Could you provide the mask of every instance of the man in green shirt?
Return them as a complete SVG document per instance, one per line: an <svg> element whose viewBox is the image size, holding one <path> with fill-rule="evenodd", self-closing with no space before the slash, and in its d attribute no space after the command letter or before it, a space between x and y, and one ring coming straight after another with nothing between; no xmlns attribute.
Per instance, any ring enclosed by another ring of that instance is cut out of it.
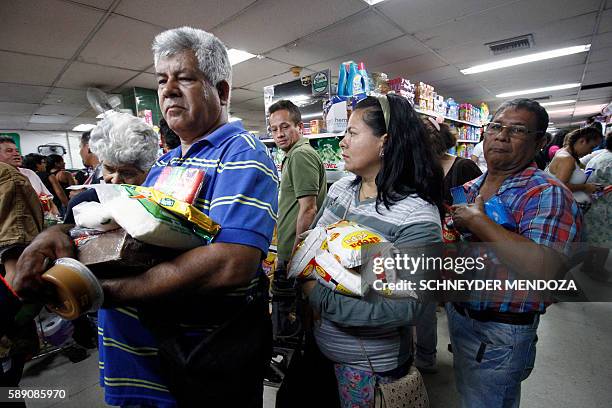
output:
<svg viewBox="0 0 612 408"><path fill-rule="evenodd" d="M294 283L286 279L286 266L298 242L297 237L303 232L308 230L325 198L327 190L325 172L322 162L315 150L310 145L308 139L303 137L303 124L300 111L290 100L279 100L269 108L270 131L278 148L287 153L282 163L277 231L278 243L278 262L272 287L273 301L273 325L275 338L290 336L298 331L299 327L290 316L295 303L295 294Z"/></svg>

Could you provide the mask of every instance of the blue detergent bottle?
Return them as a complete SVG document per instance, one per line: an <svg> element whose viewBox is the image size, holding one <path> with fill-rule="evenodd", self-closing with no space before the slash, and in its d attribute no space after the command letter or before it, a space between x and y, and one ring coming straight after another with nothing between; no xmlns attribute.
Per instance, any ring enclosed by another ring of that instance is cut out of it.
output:
<svg viewBox="0 0 612 408"><path fill-rule="evenodd" d="M347 81L347 92L348 96L351 96L363 93L364 92L362 84L362 78L358 71L357 63L350 62L349 71Z"/></svg>
<svg viewBox="0 0 612 408"><path fill-rule="evenodd" d="M358 67L358 71L361 76L362 88L364 93L368 94L371 91L369 75L365 69L365 65L364 62L359 62Z"/></svg>
<svg viewBox="0 0 612 408"><path fill-rule="evenodd" d="M349 95L347 91L347 68L346 63L341 63L339 67L339 75L337 91L337 95L340 96L345 97Z"/></svg>

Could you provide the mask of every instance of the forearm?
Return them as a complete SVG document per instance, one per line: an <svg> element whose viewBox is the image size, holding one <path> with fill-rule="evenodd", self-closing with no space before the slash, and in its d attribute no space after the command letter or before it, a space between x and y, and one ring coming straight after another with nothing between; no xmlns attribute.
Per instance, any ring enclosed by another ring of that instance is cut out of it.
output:
<svg viewBox="0 0 612 408"><path fill-rule="evenodd" d="M300 242L299 235L308 230L316 217L317 211L316 206L315 208L311 208L303 210L300 208L297 219L296 224L296 231L294 244L293 251Z"/></svg>
<svg viewBox="0 0 612 408"><path fill-rule="evenodd" d="M238 254L231 255L232 249L222 248L218 250L220 246L239 247L241 245L223 244L213 244L208 246L197 248L189 251L168 262L161 263L141 274L117 279L110 279L101 281L105 294L105 303L108 305L145 302L166 297L167 295L177 296L221 290L225 290L247 284L255 275L259 258L259 251L252 248L256 252L256 256L246 260Z"/></svg>
<svg viewBox="0 0 612 408"><path fill-rule="evenodd" d="M573 192L577 192L582 191L586 192L588 188L588 184L585 183L581 184L577 184L565 183L566 187L568 187L569 190Z"/></svg>
<svg viewBox="0 0 612 408"><path fill-rule="evenodd" d="M553 250L543 245L538 244L527 238L508 230L497 224L488 217L480 217L473 222L469 229L473 233L482 241L486 243L498 244L500 245L493 245L496 254L505 265L509 266L523 274L525 278L540 279L553 279L561 268L564 257Z"/></svg>

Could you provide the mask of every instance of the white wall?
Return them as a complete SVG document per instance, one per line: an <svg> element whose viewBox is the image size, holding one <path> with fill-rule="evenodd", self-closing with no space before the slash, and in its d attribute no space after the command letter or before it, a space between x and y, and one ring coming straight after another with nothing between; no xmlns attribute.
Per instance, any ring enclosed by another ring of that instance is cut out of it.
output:
<svg viewBox="0 0 612 408"><path fill-rule="evenodd" d="M38 153L37 147L49 143L56 143L62 145L66 149L66 153L63 158L66 164L66 168L77 169L84 168L81 158L79 154L79 149L81 133L79 132L51 131L37 131L15 130L0 130L0 133L10 132L11 133L18 133L20 136L21 154L24 155L31 153Z"/></svg>

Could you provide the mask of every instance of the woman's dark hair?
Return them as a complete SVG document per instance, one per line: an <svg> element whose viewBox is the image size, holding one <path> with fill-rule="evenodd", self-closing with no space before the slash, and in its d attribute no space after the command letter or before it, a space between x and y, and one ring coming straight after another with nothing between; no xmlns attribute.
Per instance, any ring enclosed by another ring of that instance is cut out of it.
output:
<svg viewBox="0 0 612 408"><path fill-rule="evenodd" d="M584 138L588 142L594 141L603 137L602 133L595 127L588 126L588 127L577 129L566 135L565 142L565 147L569 148L571 153L578 162L579 159L572 150L574 146L579 140Z"/></svg>
<svg viewBox="0 0 612 408"><path fill-rule="evenodd" d="M389 126L386 130L385 120L381 106L377 98L368 97L358 103L355 110L364 110L363 119L365 123L378 138L386 133L388 138L383 147L383 156L381 168L375 180L378 190L376 202L376 210L382 202L387 209L396 202L405 198L409 195L415 193L424 200L436 206L443 215L443 171L433 150L428 142L428 135L419 116L405 97L392 94L387 94L390 110ZM362 179L358 176L353 184L359 184Z"/></svg>
<svg viewBox="0 0 612 408"><path fill-rule="evenodd" d="M22 164L23 167L31 170L36 172L37 170L37 165L39 165L45 161L46 157L40 154L35 153L31 153L24 156Z"/></svg>
<svg viewBox="0 0 612 408"><path fill-rule="evenodd" d="M436 129L433 123L428 118L424 118L423 121L424 127L428 134L429 138L427 139L431 144L435 155L442 157L451 148L456 145L457 139L456 132L444 123L438 123L440 130Z"/></svg>
<svg viewBox="0 0 612 408"><path fill-rule="evenodd" d="M545 146L536 154L535 159L537 164L540 169L544 170L548 164L551 160L549 157L549 150L552 146L563 147L565 137L569 131L564 129L565 130L559 130Z"/></svg>
<svg viewBox="0 0 612 408"><path fill-rule="evenodd" d="M180 139L176 133L170 128L165 119L162 118L159 123L160 132L163 137L166 144L168 148L173 149L181 145Z"/></svg>
<svg viewBox="0 0 612 408"><path fill-rule="evenodd" d="M48 173L55 169L57 163L61 162L63 160L62 156L55 154L51 154L46 157L47 164L46 168Z"/></svg>
<svg viewBox="0 0 612 408"><path fill-rule="evenodd" d="M612 131L609 131L606 136L605 139L605 147L607 150L612 152Z"/></svg>

